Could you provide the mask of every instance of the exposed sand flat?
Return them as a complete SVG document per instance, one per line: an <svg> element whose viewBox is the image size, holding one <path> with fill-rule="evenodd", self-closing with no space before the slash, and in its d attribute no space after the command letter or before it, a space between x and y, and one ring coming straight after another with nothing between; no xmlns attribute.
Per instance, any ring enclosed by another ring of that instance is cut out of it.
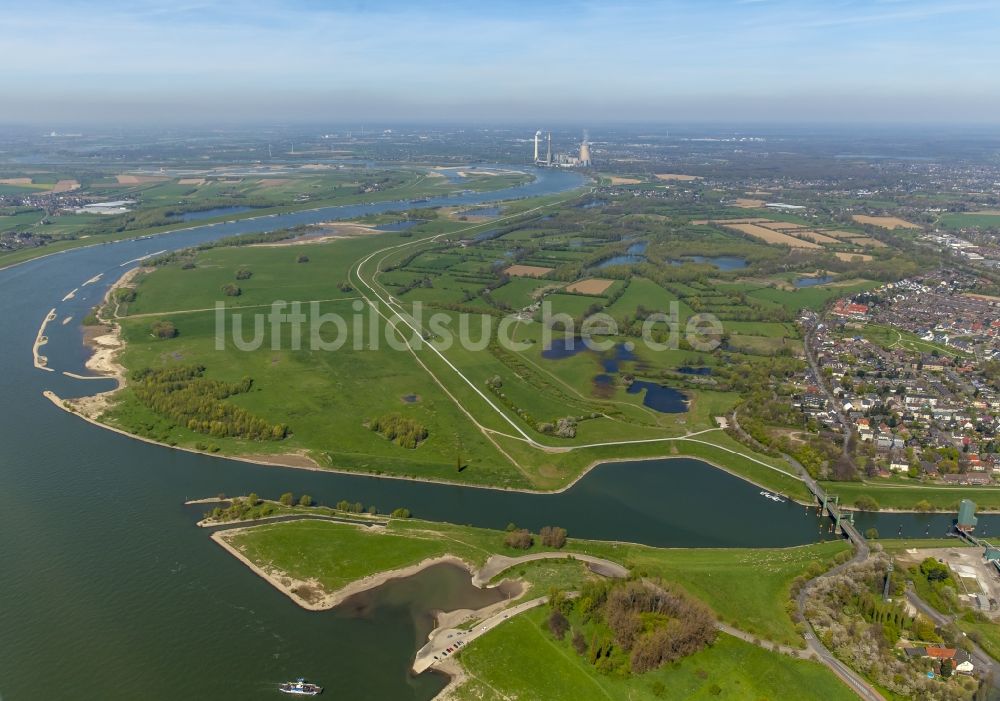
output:
<svg viewBox="0 0 1000 701"><path fill-rule="evenodd" d="M593 278L575 282L565 287L565 291L591 295L599 295L606 291L610 286L614 284L614 280Z"/></svg>
<svg viewBox="0 0 1000 701"><path fill-rule="evenodd" d="M40 355L39 351L40 347L48 342L48 338L45 334L45 330L48 323L54 320L57 316L55 308L52 308L43 320L36 335L32 350L33 356L34 367L51 372L54 370L47 367L47 357Z"/></svg>
<svg viewBox="0 0 1000 701"><path fill-rule="evenodd" d="M550 268L538 266L515 264L505 269L505 274L516 277L542 277L552 272L555 268Z"/></svg>
<svg viewBox="0 0 1000 701"><path fill-rule="evenodd" d="M722 222L718 222L721 226L746 234L770 244L786 245L793 248L820 249L821 245L805 240L755 224L751 224Z"/></svg>
<svg viewBox="0 0 1000 701"><path fill-rule="evenodd" d="M834 255L839 259L846 262L850 262L859 259L865 262L873 260L873 256L866 254L850 252L836 252Z"/></svg>
<svg viewBox="0 0 1000 701"><path fill-rule="evenodd" d="M320 468L321 466L304 451L292 452L269 454L249 454L239 455L240 458L253 462L257 462L263 460L269 460L292 466Z"/></svg>
<svg viewBox="0 0 1000 701"><path fill-rule="evenodd" d="M325 233L305 234L297 237L279 241L251 244L247 247L282 247L311 244L317 244L347 238L384 233L372 226L348 222L325 222L317 225L332 233Z"/></svg>
<svg viewBox="0 0 1000 701"><path fill-rule="evenodd" d="M75 288L72 290L63 297L61 301L63 301L64 302L74 298L79 288Z"/></svg>
<svg viewBox="0 0 1000 701"><path fill-rule="evenodd" d="M103 273L100 273L89 279L82 284L81 287L96 283L103 277Z"/></svg>
<svg viewBox="0 0 1000 701"><path fill-rule="evenodd" d="M61 321L62 325L66 325L72 320L72 316L67 316Z"/></svg>
<svg viewBox="0 0 1000 701"><path fill-rule="evenodd" d="M887 229L906 228L910 228L914 229L921 228L919 225L908 222L897 217L885 216L852 215L852 219L857 222L863 224L868 224Z"/></svg>
<svg viewBox="0 0 1000 701"><path fill-rule="evenodd" d="M683 174L665 173L655 174L655 176L658 180L669 181L692 181L701 179L701 176L696 176Z"/></svg>
<svg viewBox="0 0 1000 701"><path fill-rule="evenodd" d="M72 191L80 188L80 183L73 179L68 179L64 180L60 180L55 184L51 190L52 193L59 193Z"/></svg>
<svg viewBox="0 0 1000 701"><path fill-rule="evenodd" d="M643 181L637 178L616 176L609 176L612 185L625 185L638 184Z"/></svg>

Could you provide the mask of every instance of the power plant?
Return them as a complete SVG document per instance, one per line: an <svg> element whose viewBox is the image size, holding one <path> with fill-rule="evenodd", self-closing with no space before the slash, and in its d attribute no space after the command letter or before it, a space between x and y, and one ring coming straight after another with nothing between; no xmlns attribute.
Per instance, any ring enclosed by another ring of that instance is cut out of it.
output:
<svg viewBox="0 0 1000 701"><path fill-rule="evenodd" d="M533 161L535 165L545 167L591 167L592 163L587 133L585 130L582 142L579 146L578 156L565 153L560 153L553 156L551 131L546 133L546 152L543 159L540 153L540 142L543 132L537 129L534 136L533 144L534 148L534 156Z"/></svg>

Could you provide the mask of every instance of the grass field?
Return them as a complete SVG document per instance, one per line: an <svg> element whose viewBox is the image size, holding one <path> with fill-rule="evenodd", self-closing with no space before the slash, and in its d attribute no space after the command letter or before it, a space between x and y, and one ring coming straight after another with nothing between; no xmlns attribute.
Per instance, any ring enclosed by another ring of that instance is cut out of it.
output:
<svg viewBox="0 0 1000 701"><path fill-rule="evenodd" d="M839 297L853 294L860 291L877 287L878 283L870 281L859 281L849 285L838 285L818 286L789 290L777 288L766 288L749 292L747 296L761 300L776 303L791 311L797 311L804 308L815 310L820 310L829 300Z"/></svg>
<svg viewBox="0 0 1000 701"><path fill-rule="evenodd" d="M964 353L942 344L926 341L910 332L872 324L866 324L859 334L871 342L884 348L890 349L898 347L909 351L925 353L936 351L946 356L953 357L964 355Z"/></svg>
<svg viewBox="0 0 1000 701"><path fill-rule="evenodd" d="M974 501L980 510L1000 510L1000 489L987 487L940 486L923 485L918 483L893 485L870 482L863 483L848 482L824 482L824 488L841 496L842 502L846 504L853 504L856 499L863 494L872 496L882 508L908 510L913 510L918 502L927 501L933 509L953 512L957 512L959 502L966 498Z"/></svg>
<svg viewBox="0 0 1000 701"><path fill-rule="evenodd" d="M989 212L947 213L940 216L938 223L948 229L976 228L993 228L1000 227L1000 211L993 211Z"/></svg>
<svg viewBox="0 0 1000 701"><path fill-rule="evenodd" d="M330 592L363 577L414 564L428 558L451 553L479 567L493 552L512 556L548 550L538 540L530 551L514 551L503 546L503 532L417 520L391 519L386 533L372 532L340 523L307 520L266 524L244 531L232 539L254 563L282 570L299 580L315 579ZM849 550L845 543L837 541L786 549L669 549L570 539L564 551L586 553L621 563L637 574L674 581L710 605L721 619L762 638L794 646L801 640L786 610L790 583L814 563L832 567L834 556ZM540 564L516 567L507 575L522 576L541 588L558 582L567 565Z"/></svg>
<svg viewBox="0 0 1000 701"><path fill-rule="evenodd" d="M679 662L637 677L626 679L600 674L570 647L569 637L558 642L545 627L546 609L537 609L507 622L478 639L460 653L459 658L471 679L457 691L456 698L471 701L502 701L513 698L525 701L577 701L583 699L607 699L611 701L655 701L659 699L785 699L845 700L856 698L832 673L818 663L791 659L723 635L710 647Z"/></svg>

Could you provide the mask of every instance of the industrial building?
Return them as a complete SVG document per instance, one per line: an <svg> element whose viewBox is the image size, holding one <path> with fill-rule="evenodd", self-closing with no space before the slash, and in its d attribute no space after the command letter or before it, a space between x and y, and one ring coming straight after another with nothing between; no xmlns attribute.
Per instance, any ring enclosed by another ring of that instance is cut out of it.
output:
<svg viewBox="0 0 1000 701"><path fill-rule="evenodd" d="M541 141L543 134L542 130L537 130L534 136L533 144L534 148L534 165L545 167L591 167L592 163L588 138L586 131L579 147L577 156L567 153L552 154L552 132L546 132L546 152L544 157L541 156Z"/></svg>

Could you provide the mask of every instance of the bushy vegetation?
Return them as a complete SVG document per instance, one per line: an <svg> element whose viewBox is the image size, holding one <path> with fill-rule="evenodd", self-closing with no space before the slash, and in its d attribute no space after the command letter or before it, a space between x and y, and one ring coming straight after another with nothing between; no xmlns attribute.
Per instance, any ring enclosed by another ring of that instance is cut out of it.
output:
<svg viewBox="0 0 1000 701"><path fill-rule="evenodd" d="M168 339L176 337L179 333L174 323L168 320L158 320L152 324L150 329L153 336L162 339Z"/></svg>
<svg viewBox="0 0 1000 701"><path fill-rule="evenodd" d="M557 594L550 597L550 605L553 610L549 620L550 629L559 640L573 626L574 648L600 671L617 675L642 674L695 653L713 642L716 636L715 617L707 606L673 585L649 581L610 582L603 580L588 583L575 601Z"/></svg>
<svg viewBox="0 0 1000 701"><path fill-rule="evenodd" d="M154 411L193 431L219 437L234 437L255 440L281 440L289 433L286 424L271 424L251 414L243 408L221 401L229 397L248 392L253 384L251 378L244 378L240 383L228 383L203 377L205 368L196 364L137 370L131 376L133 392L138 400Z"/></svg>
<svg viewBox="0 0 1000 701"><path fill-rule="evenodd" d="M927 557L919 565L909 569L909 575L918 594L929 604L943 613L955 613L960 611L961 607L957 593L958 585L949 567L945 564L931 557Z"/></svg>
<svg viewBox="0 0 1000 701"><path fill-rule="evenodd" d="M565 546L567 538L567 533L566 529L560 527L546 526L541 528L539 533L541 541L544 546L559 549Z"/></svg>
<svg viewBox="0 0 1000 701"><path fill-rule="evenodd" d="M904 635L907 640L928 644L941 643L955 648L968 645L957 629L936 629L931 621L920 615L911 617L899 601L885 602L881 596L888 570L889 557L878 554L864 562L851 565L842 573L817 580L805 609L806 615L826 646L846 663L892 693L904 697L946 701L971 699L977 685L975 680L964 678L944 679L926 677L933 663L925 658L910 659L896 653L895 645ZM903 582L895 577L889 584L896 595L902 592ZM937 572L936 564L928 567L928 572Z"/></svg>
<svg viewBox="0 0 1000 701"><path fill-rule="evenodd" d="M401 446L401 447L413 449L418 447L419 443L427 438L429 434L425 426L414 420L396 413L392 413L371 419L369 423L369 428Z"/></svg>
<svg viewBox="0 0 1000 701"><path fill-rule="evenodd" d="M534 544L534 538L530 532L526 529L515 529L509 531L504 537L504 545L509 548L524 550L530 549Z"/></svg>

